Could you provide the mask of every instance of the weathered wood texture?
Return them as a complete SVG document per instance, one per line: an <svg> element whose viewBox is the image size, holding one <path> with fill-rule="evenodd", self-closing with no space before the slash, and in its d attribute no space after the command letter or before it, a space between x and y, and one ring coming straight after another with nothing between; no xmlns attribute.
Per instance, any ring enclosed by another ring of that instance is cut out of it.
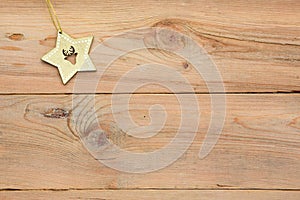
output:
<svg viewBox="0 0 300 200"><path fill-rule="evenodd" d="M177 199L200 200L198 199L205 200L217 199L228 200L241 200L239 199L248 200L258 199L261 200L281 200L283 199L296 200L300 199L299 192L293 191L253 191L249 190L243 191L230 191L222 190L218 191L210 190L206 191L184 190L183 191L173 190L168 191L162 190L151 190L143 191L123 190L124 191L116 190L98 190L74 191L39 191L5 192L0 192L0 197L5 200L16 199L16 200L27 199L29 197L34 200L55 199L88 199L111 200L125 200L123 199L138 200L142 199L149 200L157 199L172 200Z"/></svg>
<svg viewBox="0 0 300 200"><path fill-rule="evenodd" d="M72 119L72 96L66 93L73 93L74 78L65 87L61 82L57 69L41 61L41 57L55 46L56 31L52 24L44 0L0 0L0 187L0 199L226 199L299 199L300 181L300 93L300 4L298 0L244 1L165 0L161 1L153 0L138 1L134 0L106 1L88 0L84 1L52 0L64 31L74 37L95 36L92 51L106 39L132 29L148 27L163 27L189 36L208 52L222 75L226 93L240 93L227 95L226 119L224 129L218 143L207 157L200 161L198 154L207 131L211 114L210 99L205 82L190 63L176 55L156 49L135 51L127 54L114 61L104 74L96 91L96 111L107 141L131 152L147 152L156 150L169 143L176 133L180 120L180 111L177 99L169 90L156 84L139 88L131 98L129 109L131 115L136 124L145 125L150 124L149 106L161 103L166 109L168 116L165 126L158 134L151 138L141 139L130 137L119 128L111 113L111 97L116 83L127 72L146 63L156 63L169 66L188 80L195 91L201 108L201 121L195 140L185 154L173 164L161 170L145 174L135 174L123 173L106 167L91 156L79 138ZM166 47L179 48L176 42L177 35L167 34L159 37ZM126 81L125 86L142 81L141 77L137 76ZM101 63L102 59L92 56L96 64ZM184 85L183 81L175 81L177 85ZM124 88L121 92L132 92ZM275 92L286 92L289 94L279 94ZM85 129L88 135L92 129ZM85 120L78 123L88 124ZM125 94L118 94L122 99ZM188 92L183 89L177 92Z"/></svg>
<svg viewBox="0 0 300 200"><path fill-rule="evenodd" d="M123 173L107 168L92 157L83 146L73 128L69 113L71 104L71 96L46 95L42 96L1 96L1 137L0 141L1 153L0 172L1 188L32 189L104 188L126 189L145 188L183 188L190 189L229 188L300 189L300 183L300 133L300 94L270 95L228 95L226 120L223 132L217 144L209 155L201 161L197 156L207 129L210 117L209 95L198 95L199 102L201 107L201 119L198 133L192 145L182 157L169 167L158 171L146 174L131 174ZM134 120L141 125L149 123L148 107L154 104L164 105L168 115L165 127L155 137L144 139L138 139L126 136L116 125L111 115L111 95L97 95L96 100L96 108L99 120L106 133L106 137L110 142L130 151L140 152L153 151L162 147L171 141L179 125L180 115L180 110L175 96L169 94L163 95L143 95L137 94L132 97L130 104L130 112ZM86 121L74 121L78 124L86 125ZM56 113L57 109L62 109L66 112ZM125 114L125 110L119 115Z"/></svg>
<svg viewBox="0 0 300 200"><path fill-rule="evenodd" d="M122 0L118 1L100 1L92 0L75 2L59 0L53 2L63 28L68 33L76 37L94 35L95 37L94 47L103 40L116 34L132 29L144 27L167 27L178 31L191 37L201 45L212 57L222 74L227 92L270 92L283 91L287 92L300 90L300 40L299 36L300 28L300 5L297 0L289 1L230 1L230 3L223 1L157 1L153 0L141 1ZM55 45L56 32L51 22L46 6L43 1L37 0L25 2L19 0L11 1L5 0L0 2L0 74L0 93L68 93L73 91L73 79L66 87L61 84L56 68L41 62L40 58ZM206 92L206 85L197 73L181 59L175 59L169 55L168 59L156 50L151 52L139 52L127 55L112 64L103 79L97 91L110 93L120 76L138 64L146 63L150 61L166 64L173 67L179 72L184 74L197 92ZM172 38L164 38L166 45L174 46ZM153 87L150 92L162 92L162 87ZM142 89L142 92L149 92L149 89Z"/></svg>

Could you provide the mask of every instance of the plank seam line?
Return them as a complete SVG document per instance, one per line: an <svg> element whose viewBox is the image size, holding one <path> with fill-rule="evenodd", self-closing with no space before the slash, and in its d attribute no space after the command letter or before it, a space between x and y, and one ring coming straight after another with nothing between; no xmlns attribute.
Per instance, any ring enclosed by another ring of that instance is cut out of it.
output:
<svg viewBox="0 0 300 200"><path fill-rule="evenodd" d="M42 189L27 189L7 188L2 188L1 190L0 188L0 192L19 191L80 191L84 190L93 191L97 190L106 191L149 191L153 190L164 191L176 191L174 190L183 191L233 191L288 191L293 191L300 192L300 187L299 189L281 188L74 188L58 189L54 188Z"/></svg>
<svg viewBox="0 0 300 200"><path fill-rule="evenodd" d="M131 93L126 92L120 93L105 93L107 92L99 93L0 93L0 95L6 96L13 95L17 96L18 95L61 95L104 95L123 94L130 94L145 95L149 94L153 95L158 94L158 95L165 94L208 94L206 95L215 94L223 94L227 95L242 94L263 94L261 95L268 94L300 94L300 91L276 91L274 92L228 92L224 93L220 92L209 93L205 92L194 92L196 93L186 92L171 93L165 92L160 92L150 93L152 92Z"/></svg>

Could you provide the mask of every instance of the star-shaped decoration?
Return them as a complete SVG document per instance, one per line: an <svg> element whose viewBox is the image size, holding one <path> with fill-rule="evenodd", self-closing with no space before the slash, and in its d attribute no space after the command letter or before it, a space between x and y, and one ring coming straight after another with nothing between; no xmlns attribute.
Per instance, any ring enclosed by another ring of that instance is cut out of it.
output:
<svg viewBox="0 0 300 200"><path fill-rule="evenodd" d="M97 71L91 60L88 54L91 45L93 40L93 36L83 38L75 39L63 32L58 32L57 36L56 47L42 57L42 60L48 63L57 67L61 76L63 84L65 84L79 71Z"/></svg>

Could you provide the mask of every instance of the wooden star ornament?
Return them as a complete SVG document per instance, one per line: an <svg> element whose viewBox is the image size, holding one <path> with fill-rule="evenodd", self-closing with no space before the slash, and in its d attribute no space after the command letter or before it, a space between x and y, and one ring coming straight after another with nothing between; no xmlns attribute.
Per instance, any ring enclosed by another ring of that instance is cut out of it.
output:
<svg viewBox="0 0 300 200"><path fill-rule="evenodd" d="M97 71L91 60L88 54L91 45L93 40L93 36L83 38L75 39L63 32L58 32L57 36L56 47L42 57L42 60L58 68L63 84L65 84L79 71Z"/></svg>

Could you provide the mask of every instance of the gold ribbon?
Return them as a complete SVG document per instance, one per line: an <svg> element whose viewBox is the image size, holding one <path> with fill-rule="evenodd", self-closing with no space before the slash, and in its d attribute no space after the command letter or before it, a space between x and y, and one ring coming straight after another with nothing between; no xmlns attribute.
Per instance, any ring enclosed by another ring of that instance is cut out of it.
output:
<svg viewBox="0 0 300 200"><path fill-rule="evenodd" d="M52 4L50 0L44 0L46 1L49 13L50 13L51 19L56 29L59 33L62 33L62 29L59 21L55 11Z"/></svg>

